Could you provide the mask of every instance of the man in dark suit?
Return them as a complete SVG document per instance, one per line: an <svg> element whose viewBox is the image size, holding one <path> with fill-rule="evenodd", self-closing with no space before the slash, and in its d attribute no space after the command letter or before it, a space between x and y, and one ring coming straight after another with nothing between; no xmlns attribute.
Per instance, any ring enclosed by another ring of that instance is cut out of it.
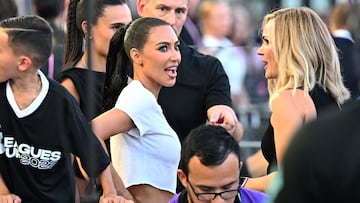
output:
<svg viewBox="0 0 360 203"><path fill-rule="evenodd" d="M358 50L355 43L353 39L348 25L351 8L351 5L348 3L343 3L341 4L337 4L332 11L330 19L330 27L335 43L339 50L339 55L340 63L345 85L350 91L353 99L357 98L360 94L359 88L359 84L360 78L359 79L360 67L360 61L358 60L359 56Z"/></svg>

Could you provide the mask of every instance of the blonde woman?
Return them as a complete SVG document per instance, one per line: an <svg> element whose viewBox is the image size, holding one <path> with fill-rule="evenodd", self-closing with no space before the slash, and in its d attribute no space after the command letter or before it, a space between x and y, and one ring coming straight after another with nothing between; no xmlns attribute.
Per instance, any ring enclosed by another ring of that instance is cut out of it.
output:
<svg viewBox="0 0 360 203"><path fill-rule="evenodd" d="M340 108L343 103L350 98L350 92L344 86L341 75L339 61L334 42L325 24L317 14L311 9L304 7L297 8L286 8L275 11L265 16L263 22L262 45L257 52L265 63L265 76L268 80L268 89L270 97L269 104L271 115L269 126L264 135L261 146L261 153L256 153L255 157L250 158L254 160L262 160L262 166L268 166L262 169L265 175L255 178L251 178L246 182L245 187L262 191L266 189L281 163L288 144L296 130L305 123L320 116L325 113L327 108ZM248 162L250 170L254 167Z"/></svg>

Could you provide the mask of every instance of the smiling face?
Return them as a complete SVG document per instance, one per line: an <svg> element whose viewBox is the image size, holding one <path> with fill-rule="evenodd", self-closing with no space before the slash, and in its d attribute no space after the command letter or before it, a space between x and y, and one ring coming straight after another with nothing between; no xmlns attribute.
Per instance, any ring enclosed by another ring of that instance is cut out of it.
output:
<svg viewBox="0 0 360 203"><path fill-rule="evenodd" d="M94 50L100 55L106 57L108 52L110 40L113 35L118 27L128 24L132 19L130 10L126 3L121 5L106 6L104 10L104 15L98 18L96 25L93 25L92 29L93 41Z"/></svg>
<svg viewBox="0 0 360 203"><path fill-rule="evenodd" d="M165 21L173 27L176 32L177 35L179 35L185 22L187 15L187 10L188 0L138 0L137 6L137 10L140 16L143 17L152 17L161 19Z"/></svg>
<svg viewBox="0 0 360 203"><path fill-rule="evenodd" d="M265 77L268 79L276 79L278 76L278 72L279 70L277 62L276 62L274 54L273 41L272 37L273 35L272 33L274 29L274 22L273 20L269 20L264 26L262 36L262 46L257 50L257 54L261 56L261 60L266 63L264 68L265 72Z"/></svg>
<svg viewBox="0 0 360 203"><path fill-rule="evenodd" d="M153 92L157 92L160 90L161 86L170 87L174 85L176 81L177 71L178 66L181 60L181 57L179 49L179 41L174 31L171 26L167 25L152 27L149 33L148 38L142 50L138 50L134 48L130 50L130 54L134 63L134 79L140 80L144 86L148 89Z"/></svg>

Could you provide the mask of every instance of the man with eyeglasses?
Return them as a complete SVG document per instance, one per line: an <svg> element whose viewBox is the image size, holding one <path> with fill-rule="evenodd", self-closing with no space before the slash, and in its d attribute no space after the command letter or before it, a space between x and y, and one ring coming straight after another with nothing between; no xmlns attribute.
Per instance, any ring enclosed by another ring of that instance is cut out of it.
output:
<svg viewBox="0 0 360 203"><path fill-rule="evenodd" d="M264 202L268 199L267 195L261 192L247 189L240 186L240 172L242 165L240 157L240 147L233 137L223 128L219 126L203 125L192 130L184 140L181 151L181 158L178 172L178 176L182 184L185 188L182 192L176 195L169 203L187 203L210 202L237 203L259 203Z"/></svg>

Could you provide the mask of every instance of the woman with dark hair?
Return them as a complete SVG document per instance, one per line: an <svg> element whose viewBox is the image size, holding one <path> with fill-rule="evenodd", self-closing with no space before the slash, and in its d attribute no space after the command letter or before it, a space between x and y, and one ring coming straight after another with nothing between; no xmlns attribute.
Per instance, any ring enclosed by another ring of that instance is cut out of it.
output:
<svg viewBox="0 0 360 203"><path fill-rule="evenodd" d="M166 203L172 198L176 191L176 173L180 157L180 142L177 135L168 123L157 100L162 86L171 87L175 85L177 74L177 69L181 59L179 48L179 41L175 32L171 26L164 21L156 18L139 18L131 23L129 27L119 29L114 35L110 45L107 64L107 71L119 73L116 77L108 77L110 85L105 87L105 93L113 93L119 95L114 105L110 103L105 105L110 109L93 120L92 124L95 133L102 141L111 138L111 154L112 162L127 188L137 203ZM133 68L133 80L128 79L129 73ZM112 91L117 87L118 91Z"/></svg>
<svg viewBox="0 0 360 203"><path fill-rule="evenodd" d="M89 11L88 7L89 3L88 0L71 0L69 4L67 22L67 37L65 47L64 70L58 75L57 80L74 96L86 118L90 121L101 112L103 89L106 73L106 59L109 47L110 40L117 28L125 25L132 21L129 7L124 0L95 0L91 15L93 15L92 22L88 21ZM75 172L79 178L77 178L77 183L79 191L80 197L85 196L87 184L81 174L81 168L76 165ZM90 58L90 64L88 64Z"/></svg>

